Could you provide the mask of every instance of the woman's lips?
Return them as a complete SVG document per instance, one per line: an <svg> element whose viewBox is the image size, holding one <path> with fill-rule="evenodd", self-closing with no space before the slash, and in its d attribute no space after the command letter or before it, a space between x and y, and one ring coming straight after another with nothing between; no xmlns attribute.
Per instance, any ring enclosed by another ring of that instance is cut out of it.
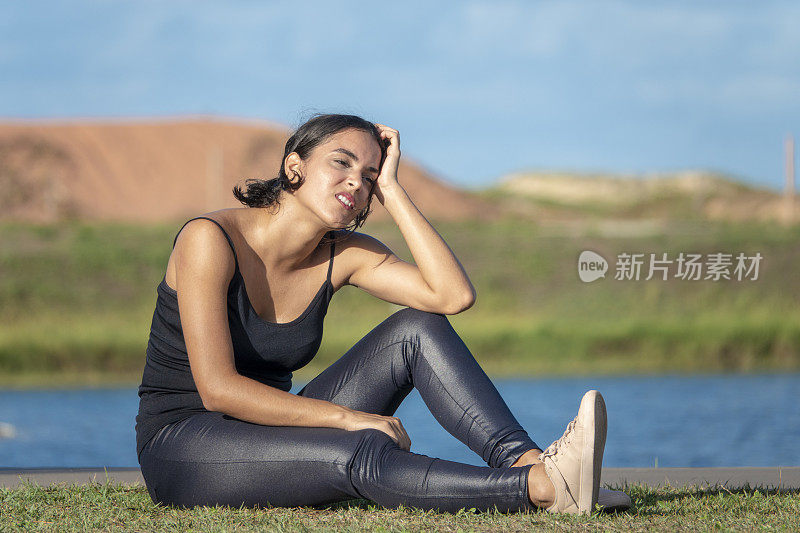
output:
<svg viewBox="0 0 800 533"><path fill-rule="evenodd" d="M349 210L354 209L355 205L355 201L351 195L347 193L337 193L335 196L337 200L341 203L342 206ZM350 205L347 204L349 201Z"/></svg>

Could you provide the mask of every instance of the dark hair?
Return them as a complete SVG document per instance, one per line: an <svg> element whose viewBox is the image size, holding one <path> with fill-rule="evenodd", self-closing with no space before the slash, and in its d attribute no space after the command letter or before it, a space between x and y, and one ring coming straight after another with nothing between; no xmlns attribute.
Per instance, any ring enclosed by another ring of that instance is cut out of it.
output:
<svg viewBox="0 0 800 533"><path fill-rule="evenodd" d="M296 129L286 143L277 177L268 180L251 178L245 180L246 188L244 192L238 184L233 189L233 194L238 200L249 207L267 207L278 204L282 191L296 190L303 184L304 178L291 183L285 172L285 160L290 153L295 152L303 159L307 159L314 148L323 143L332 135L340 131L352 128L361 130L371 134L381 149L381 166L386 155L386 148L378 130L374 124L358 116L342 114L316 114ZM374 183L372 184L366 207L359 213L351 224L345 228L350 230L345 238L364 224L371 211ZM328 241L323 237L323 243Z"/></svg>

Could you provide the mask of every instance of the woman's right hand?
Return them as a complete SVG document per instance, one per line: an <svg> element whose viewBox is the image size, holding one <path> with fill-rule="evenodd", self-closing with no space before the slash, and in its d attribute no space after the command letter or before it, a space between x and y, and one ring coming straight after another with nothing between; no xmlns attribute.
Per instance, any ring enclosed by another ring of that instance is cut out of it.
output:
<svg viewBox="0 0 800 533"><path fill-rule="evenodd" d="M377 429L384 432L390 437L404 450L410 451L411 442L399 418L392 416L385 416L354 410L349 410L345 418L344 430L355 431L363 429Z"/></svg>

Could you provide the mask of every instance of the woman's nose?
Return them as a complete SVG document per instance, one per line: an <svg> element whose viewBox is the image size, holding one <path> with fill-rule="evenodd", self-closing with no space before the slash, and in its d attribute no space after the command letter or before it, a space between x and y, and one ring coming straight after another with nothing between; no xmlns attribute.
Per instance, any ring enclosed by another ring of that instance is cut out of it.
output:
<svg viewBox="0 0 800 533"><path fill-rule="evenodd" d="M361 180L360 176L352 174L348 174L347 180L348 184L352 186L354 191L358 192L361 188Z"/></svg>

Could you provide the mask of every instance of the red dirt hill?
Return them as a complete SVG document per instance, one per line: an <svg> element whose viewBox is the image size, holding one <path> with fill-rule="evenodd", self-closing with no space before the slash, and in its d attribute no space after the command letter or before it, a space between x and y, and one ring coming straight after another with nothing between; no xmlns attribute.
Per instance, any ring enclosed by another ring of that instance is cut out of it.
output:
<svg viewBox="0 0 800 533"><path fill-rule="evenodd" d="M66 218L155 222L178 220L216 209L243 206L231 194L232 187L250 177L269 179L276 176L289 131L273 124L205 118L110 121L17 121L0 123L0 220L54 221ZM431 219L492 218L497 214L497 208L485 201L433 177L404 157L398 173L399 179L421 212ZM390 217L376 199L370 219Z"/></svg>

